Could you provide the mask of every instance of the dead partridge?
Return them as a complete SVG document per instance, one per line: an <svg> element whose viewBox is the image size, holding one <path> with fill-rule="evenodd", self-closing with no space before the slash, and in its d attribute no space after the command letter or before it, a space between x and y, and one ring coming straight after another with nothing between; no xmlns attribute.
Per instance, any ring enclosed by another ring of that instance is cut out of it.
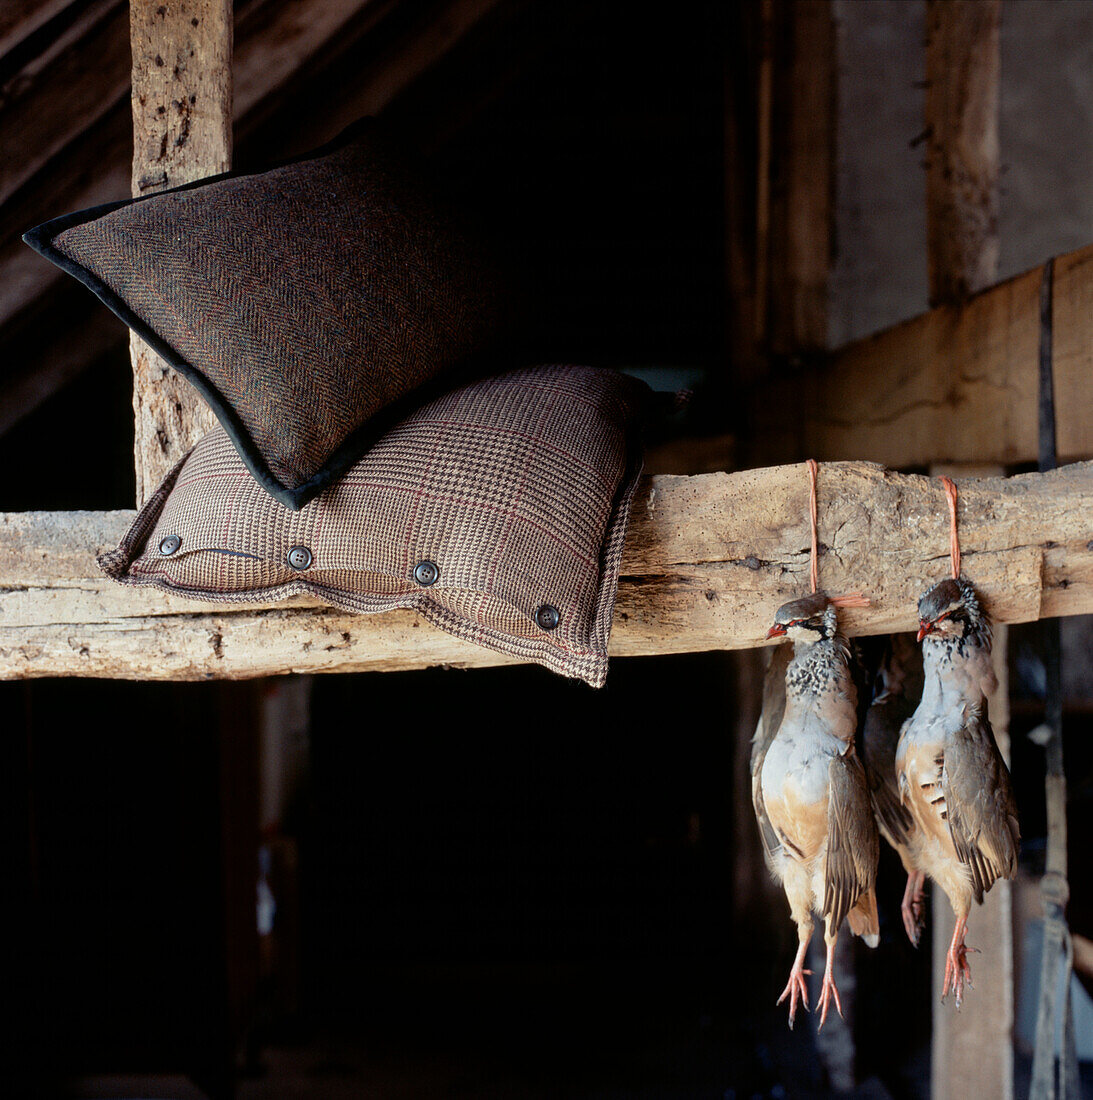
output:
<svg viewBox="0 0 1093 1100"><path fill-rule="evenodd" d="M899 735L904 724L912 715L923 694L923 654L911 634L897 634L886 639L876 676L875 693L864 723L859 741L874 810L880 833L899 855L908 878L902 905L903 922L911 943L918 946L924 922L924 877L916 862L918 833L910 810L901 802L895 764Z"/></svg>
<svg viewBox="0 0 1093 1100"><path fill-rule="evenodd" d="M979 904L996 879L1015 877L1019 839L1017 813L1009 773L998 749L987 717L986 696L998 685L991 666L992 628L971 584L961 577L936 583L919 601L919 639L923 647L924 687L920 704L901 732L895 760L901 803L910 810L918 834L911 853L915 867L940 885L952 904L957 921L947 956L942 998L952 989L958 1006L971 976L964 943L972 898Z"/></svg>
<svg viewBox="0 0 1093 1100"><path fill-rule="evenodd" d="M880 846L864 769L854 747L858 721L858 692L851 673L852 654L847 639L838 633L836 611L822 593L788 603L779 609L767 637L785 636L795 644L793 658L775 653L771 667L776 677L780 661L785 663L784 696L769 677L764 695L764 709L753 753L753 800L771 871L784 888L798 932L799 946L787 985L777 1003L790 997L789 1022L792 1028L799 998L809 1008L804 963L815 911L825 919L826 966L819 1004L822 1028L832 1000L841 1016L841 1005L833 974L834 952L840 926L845 916L853 932L875 947L880 936L874 888Z"/></svg>

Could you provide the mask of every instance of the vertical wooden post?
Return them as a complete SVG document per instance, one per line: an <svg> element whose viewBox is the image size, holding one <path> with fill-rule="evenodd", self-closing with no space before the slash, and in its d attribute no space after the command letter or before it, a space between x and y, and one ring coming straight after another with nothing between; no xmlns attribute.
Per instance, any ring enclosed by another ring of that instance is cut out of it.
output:
<svg viewBox="0 0 1093 1100"><path fill-rule="evenodd" d="M932 305L959 301L997 281L999 246L997 226L999 158L998 117L1000 60L1000 0L926 0L926 85L925 106L927 185L927 236L930 297Z"/></svg>
<svg viewBox="0 0 1093 1100"><path fill-rule="evenodd" d="M149 0L134 0L130 8L134 142L132 194L140 197L227 170L231 163L233 22L231 0L174 0L159 4ZM216 421L197 393L136 336L130 337L134 377L135 451L138 508L169 469Z"/></svg>
<svg viewBox="0 0 1093 1100"><path fill-rule="evenodd" d="M727 170L728 348L738 381L753 382L764 376L772 359L790 359L825 348L827 337L828 285L834 238L836 91L835 24L831 0L752 0L733 9L735 38L728 68L726 135Z"/></svg>
<svg viewBox="0 0 1093 1100"><path fill-rule="evenodd" d="M830 0L796 0L791 4L779 4L787 38L784 71L775 85L774 134L785 134L771 149L771 216L769 300L766 338L775 357L792 358L824 350L828 334L828 290L834 243L836 112L836 40L834 12ZM778 96L789 97L787 102L779 103Z"/></svg>
<svg viewBox="0 0 1093 1100"><path fill-rule="evenodd" d="M927 138L927 247L931 303L956 303L997 281L999 247L997 228L999 155L998 122L1001 0L927 0L925 125ZM1012 902L1010 882L1000 880L970 917L969 941L979 952L972 959L974 985L960 1010L939 1003L946 952L956 920L942 891L933 888L933 989L932 1096L939 1100L983 1094L1007 1100L1013 1097L1013 973ZM1008 760L1008 683L1005 627L995 630L993 655L999 687L988 702L989 715L1003 754ZM995 467L970 467L954 473L982 477L1003 472Z"/></svg>

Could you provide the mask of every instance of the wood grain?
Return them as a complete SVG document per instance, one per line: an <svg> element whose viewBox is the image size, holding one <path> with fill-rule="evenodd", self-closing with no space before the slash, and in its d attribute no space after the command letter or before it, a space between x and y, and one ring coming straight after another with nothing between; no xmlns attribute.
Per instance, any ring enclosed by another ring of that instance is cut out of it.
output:
<svg viewBox="0 0 1093 1100"><path fill-rule="evenodd" d="M122 587L100 576L93 553L114 545L133 518L132 512L0 514L0 678L73 675L160 679L240 678L289 672L387 670L443 665L472 666L502 663L507 659L450 637L409 612L357 617L304 601L234 608ZM640 486L623 562L611 652L622 656L761 646L777 605L808 590L807 476L799 465L734 473L646 478ZM965 567L998 622L1093 612L1093 464L1079 464L1047 474L959 482L961 535ZM914 629L916 598L948 569L947 514L943 489L934 478L897 474L864 462L820 466L821 585L833 592L860 588L874 600L871 608L844 612L851 634Z"/></svg>
<svg viewBox="0 0 1093 1100"><path fill-rule="evenodd" d="M928 267L931 304L958 302L994 283L997 276L999 249L998 223L1000 30L1001 0L926 0L926 73L925 114L927 198L926 205Z"/></svg>
<svg viewBox="0 0 1093 1100"><path fill-rule="evenodd" d="M750 460L758 464L811 455L826 461L864 458L898 468L944 463L1012 465L1036 460L1040 288L1043 270L1038 268L992 287L961 305L946 305L833 352L826 367L768 386L752 405L756 444ZM1060 461L1073 462L1093 455L1093 245L1056 258L1053 317L1058 446Z"/></svg>
<svg viewBox="0 0 1093 1100"><path fill-rule="evenodd" d="M147 195L227 170L232 160L232 53L233 29L231 0L175 0L170 4L133 3L129 11L133 59L132 88L134 143L131 186L134 197ZM138 507L150 494L170 468L215 424L215 418L198 394L134 333L130 343L134 375L135 455Z"/></svg>

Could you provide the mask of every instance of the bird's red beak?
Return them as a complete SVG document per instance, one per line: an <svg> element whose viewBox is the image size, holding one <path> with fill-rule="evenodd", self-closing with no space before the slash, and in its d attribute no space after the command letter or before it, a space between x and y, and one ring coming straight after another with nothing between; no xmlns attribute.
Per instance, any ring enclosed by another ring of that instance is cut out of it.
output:
<svg viewBox="0 0 1093 1100"><path fill-rule="evenodd" d="M934 623L926 621L920 621L920 626L917 635L917 642L921 643L922 640L935 628Z"/></svg>
<svg viewBox="0 0 1093 1100"><path fill-rule="evenodd" d="M787 633L786 627L776 622L768 631L766 638L771 639L777 637L785 636Z"/></svg>

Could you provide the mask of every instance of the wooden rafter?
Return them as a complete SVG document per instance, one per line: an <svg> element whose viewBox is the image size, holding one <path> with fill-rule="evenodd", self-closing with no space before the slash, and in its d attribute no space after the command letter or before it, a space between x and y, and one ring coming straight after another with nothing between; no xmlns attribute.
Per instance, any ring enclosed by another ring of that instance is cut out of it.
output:
<svg viewBox="0 0 1093 1100"><path fill-rule="evenodd" d="M443 634L409 611L357 617L301 602L234 609L115 585L98 574L92 550L113 545L133 518L132 512L16 514L0 515L0 677L80 675L162 679L238 678L296 671L348 671L408 669L440 664L468 666L499 664L504 658ZM646 479L639 490L622 570L611 652L621 656L759 646L778 604L808 589L807 478L799 465L734 473ZM961 534L967 573L977 583L997 621L1014 622L1093 611L1093 464L1078 464L1053 473L961 483ZM821 582L832 591L862 589L874 600L872 608L845 613L851 634L914 629L917 595L947 570L948 532L944 495L938 481L861 463L823 465L820 480Z"/></svg>
<svg viewBox="0 0 1093 1100"><path fill-rule="evenodd" d="M130 50L127 40L127 5L121 0L99 0L87 5L58 0L0 14L0 63L8 62L40 28L43 20L72 16L65 32L42 53L31 52L6 85L0 101L0 351L10 367L0 378L0 433L8 428L102 355L118 346L123 333L115 319L102 325L101 309L58 270L27 249L18 237L31 224L59 212L84 208L123 197L129 189L132 143L129 102ZM345 118L383 111L497 7L497 0L437 0L411 5L405 0L309 0L306 5L249 0L235 16L234 127L239 144L271 146L276 153L299 151L299 142L330 138ZM329 66L352 52L366 56L369 64L337 79L340 95L322 114L324 132L282 136L265 125L295 95L330 85ZM89 64L96 71L96 93L71 99L62 89L85 84ZM132 4L132 11L153 15L161 4ZM42 318L65 316L63 331ZM31 359L31 368L10 372L21 359Z"/></svg>

